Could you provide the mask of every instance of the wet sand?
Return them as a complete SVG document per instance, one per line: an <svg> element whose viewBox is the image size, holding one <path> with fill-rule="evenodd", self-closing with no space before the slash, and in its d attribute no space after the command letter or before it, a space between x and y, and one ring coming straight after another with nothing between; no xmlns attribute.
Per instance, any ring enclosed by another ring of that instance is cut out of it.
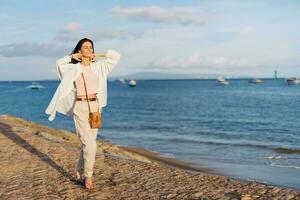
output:
<svg viewBox="0 0 300 200"><path fill-rule="evenodd" d="M98 148L93 178L95 187L92 191L88 191L74 181L74 171L79 156L80 144L76 134L64 130L52 128L7 115L0 115L0 154L1 158L0 167L0 199L117 199L223 199L300 199L300 191L272 186L254 182L237 180L218 175L209 169L195 168L187 163L170 158L166 158L143 149L113 145L106 141L98 141Z"/></svg>

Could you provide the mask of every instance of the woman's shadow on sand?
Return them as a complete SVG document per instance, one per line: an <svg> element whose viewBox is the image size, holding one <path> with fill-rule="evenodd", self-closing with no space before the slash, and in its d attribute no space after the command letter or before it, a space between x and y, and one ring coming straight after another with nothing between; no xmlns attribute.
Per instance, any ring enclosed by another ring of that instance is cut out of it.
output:
<svg viewBox="0 0 300 200"><path fill-rule="evenodd" d="M66 171L49 157L48 155L40 151L14 132L10 126L4 123L0 122L0 133L4 135L11 140L29 152L36 155L39 159L49 165L56 170L63 176L68 179L75 184L79 184L75 179L70 173Z"/></svg>

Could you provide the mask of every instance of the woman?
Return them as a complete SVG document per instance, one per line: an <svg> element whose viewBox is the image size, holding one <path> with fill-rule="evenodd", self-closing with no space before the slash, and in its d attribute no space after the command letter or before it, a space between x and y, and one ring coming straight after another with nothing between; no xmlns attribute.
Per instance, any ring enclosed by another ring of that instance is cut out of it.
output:
<svg viewBox="0 0 300 200"><path fill-rule="evenodd" d="M120 55L117 51L109 50L105 53L94 53L94 47L93 42L89 39L83 37L78 43L70 55L64 57L56 61L56 68L58 77L61 81L52 98L45 112L50 115L48 119L51 121L55 119L56 111L73 118L76 131L81 143L81 151L79 160L76 169L76 179L84 184L87 189L92 189L93 187L92 176L97 148L96 141L98 128L91 128L88 121L89 113L88 103L87 100L89 100L91 113L98 110L101 114L102 107L106 106L107 94L107 76L118 63ZM84 78L85 80L87 95L87 99L84 84ZM106 58L99 61L96 60L101 57ZM82 73L84 77L83 80Z"/></svg>

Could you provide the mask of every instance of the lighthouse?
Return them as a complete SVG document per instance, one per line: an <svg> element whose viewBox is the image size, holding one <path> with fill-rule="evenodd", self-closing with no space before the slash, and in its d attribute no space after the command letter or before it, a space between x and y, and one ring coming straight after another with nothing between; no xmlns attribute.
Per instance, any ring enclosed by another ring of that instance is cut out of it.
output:
<svg viewBox="0 0 300 200"><path fill-rule="evenodd" d="M276 69L274 72L274 78L277 79L278 77L278 71Z"/></svg>

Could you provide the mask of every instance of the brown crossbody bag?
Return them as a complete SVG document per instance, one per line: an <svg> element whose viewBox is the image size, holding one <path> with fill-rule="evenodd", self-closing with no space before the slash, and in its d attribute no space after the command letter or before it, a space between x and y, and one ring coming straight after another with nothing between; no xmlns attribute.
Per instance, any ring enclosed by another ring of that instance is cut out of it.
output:
<svg viewBox="0 0 300 200"><path fill-rule="evenodd" d="M81 73L83 78L85 90L87 102L88 102L89 114L89 123L91 128L100 128L101 126L101 115L98 108L96 112L91 112L89 101L87 93L87 90L84 75L83 77L83 73Z"/></svg>

